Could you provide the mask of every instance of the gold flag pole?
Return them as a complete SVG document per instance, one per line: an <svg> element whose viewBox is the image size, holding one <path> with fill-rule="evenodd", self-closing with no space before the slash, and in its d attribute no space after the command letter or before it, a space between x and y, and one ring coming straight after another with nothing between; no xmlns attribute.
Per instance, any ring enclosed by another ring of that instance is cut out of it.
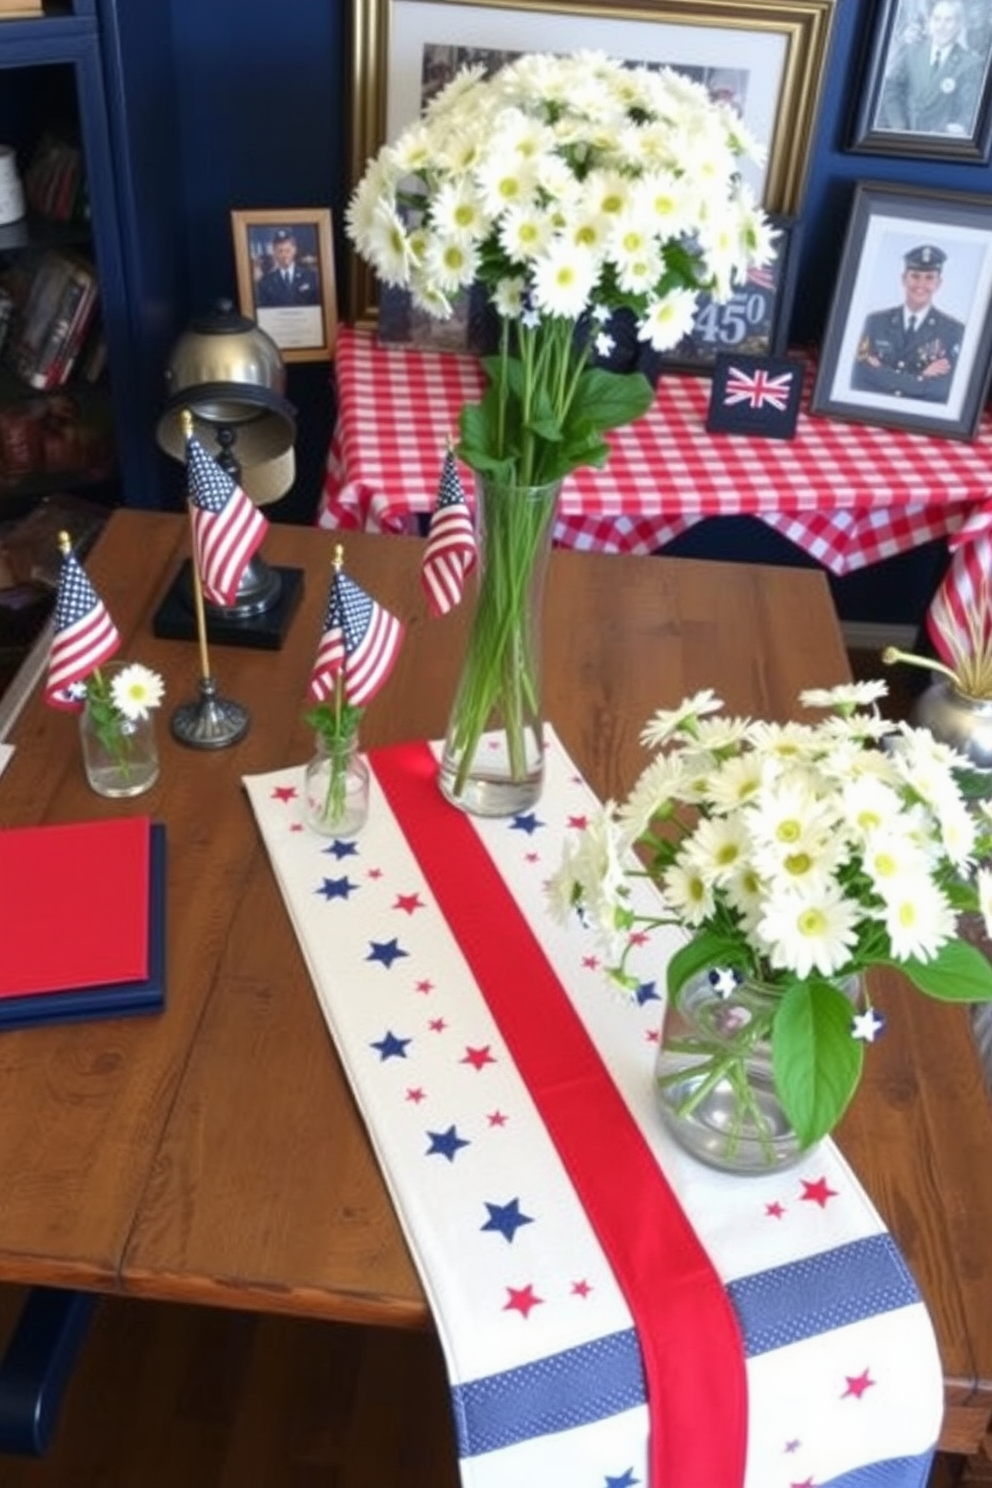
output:
<svg viewBox="0 0 992 1488"><path fill-rule="evenodd" d="M192 581L201 671L197 700L180 705L174 712L171 722L171 732L178 742L199 749L217 749L236 744L247 733L250 722L249 711L240 704L220 696L210 669L204 599L195 538L194 503L191 493L187 490L187 506L190 530ZM188 409L182 412L184 442L187 447L194 428L193 415Z"/></svg>
<svg viewBox="0 0 992 1488"><path fill-rule="evenodd" d="M187 512L189 523L192 560L192 581L201 671L202 678L206 679L210 677L210 669L206 628L206 618L202 582L196 555L196 547L194 527L194 503L187 489ZM185 448L194 430L194 422L191 410L185 409L181 415L184 440Z"/></svg>

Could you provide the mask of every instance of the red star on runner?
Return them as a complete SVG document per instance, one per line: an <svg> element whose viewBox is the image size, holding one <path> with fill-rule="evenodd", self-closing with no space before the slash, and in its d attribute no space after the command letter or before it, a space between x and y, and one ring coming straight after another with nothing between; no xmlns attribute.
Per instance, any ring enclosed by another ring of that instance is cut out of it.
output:
<svg viewBox="0 0 992 1488"><path fill-rule="evenodd" d="M421 1087L410 1087L406 1093L406 1100L416 1104L425 1099L425 1093Z"/></svg>
<svg viewBox="0 0 992 1488"><path fill-rule="evenodd" d="M424 994L429 994L433 989L434 984L429 979L423 979L416 982L414 990L419 993Z"/></svg>
<svg viewBox="0 0 992 1488"><path fill-rule="evenodd" d="M631 946L642 946L648 943L650 938L647 932L643 931L633 931L628 938L628 944Z"/></svg>
<svg viewBox="0 0 992 1488"><path fill-rule="evenodd" d="M532 1283L523 1288L507 1287L508 1299L503 1310L516 1310L526 1319L533 1307L542 1304L544 1300L534 1294Z"/></svg>
<svg viewBox="0 0 992 1488"><path fill-rule="evenodd" d="M492 1127L502 1127L506 1125L507 1119L505 1114L498 1110L487 1116L488 1124Z"/></svg>
<svg viewBox="0 0 992 1488"><path fill-rule="evenodd" d="M303 830L303 824L298 822L292 822L289 829L292 832L299 832Z"/></svg>
<svg viewBox="0 0 992 1488"><path fill-rule="evenodd" d="M588 818L583 814L570 816L567 820L567 827L576 830L585 830L588 825Z"/></svg>
<svg viewBox="0 0 992 1488"><path fill-rule="evenodd" d="M401 910L411 915L418 909L426 907L420 898L418 893L404 894L397 895L396 903L393 906L394 909Z"/></svg>
<svg viewBox="0 0 992 1488"><path fill-rule="evenodd" d="M490 1051L490 1045L479 1048L467 1047L465 1055L460 1062L469 1064L480 1071L485 1065L496 1062Z"/></svg>
<svg viewBox="0 0 992 1488"><path fill-rule="evenodd" d="M876 1382L870 1378L869 1369L866 1368L858 1377L845 1376L847 1386L841 1398L852 1397L860 1399L868 1389L873 1386Z"/></svg>
<svg viewBox="0 0 992 1488"><path fill-rule="evenodd" d="M813 1182L803 1180L803 1192L801 1196L801 1201L808 1201L816 1203L820 1208L825 1208L830 1198L837 1196L837 1192L829 1188L826 1180L822 1178Z"/></svg>
<svg viewBox="0 0 992 1488"><path fill-rule="evenodd" d="M573 1283L571 1289L572 1294L584 1298L590 1295L592 1288L588 1281L584 1279Z"/></svg>
<svg viewBox="0 0 992 1488"><path fill-rule="evenodd" d="M767 1217L782 1218L785 1213L785 1209L783 1205L777 1201L769 1202L765 1207L765 1212Z"/></svg>
<svg viewBox="0 0 992 1488"><path fill-rule="evenodd" d="M599 966L599 959L594 955L589 955L584 957L583 956L582 964L584 968L592 970L597 970Z"/></svg>
<svg viewBox="0 0 992 1488"><path fill-rule="evenodd" d="M429 1021L428 1027L430 1031L437 1032L442 1032L446 1029L447 1025L444 1019L439 1017Z"/></svg>
<svg viewBox="0 0 992 1488"><path fill-rule="evenodd" d="M382 877L382 870L379 868L372 868L368 870L367 875L370 879L376 880Z"/></svg>
<svg viewBox="0 0 992 1488"><path fill-rule="evenodd" d="M529 863L537 863L539 860L539 853L530 850L525 856L525 861Z"/></svg>
<svg viewBox="0 0 992 1488"><path fill-rule="evenodd" d="M283 802L287 802L296 798L297 791L295 786L278 786L273 789L272 798Z"/></svg>

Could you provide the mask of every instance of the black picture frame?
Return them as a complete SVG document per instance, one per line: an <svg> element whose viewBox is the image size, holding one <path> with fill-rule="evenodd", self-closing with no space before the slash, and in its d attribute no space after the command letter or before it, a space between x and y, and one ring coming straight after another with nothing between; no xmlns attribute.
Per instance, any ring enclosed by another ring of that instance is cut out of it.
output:
<svg viewBox="0 0 992 1488"><path fill-rule="evenodd" d="M770 357L785 355L795 292L795 267L798 260L799 221L792 217L772 215L771 220L776 231L774 260L767 266L750 272L744 285L737 289L727 301L718 304L710 295L702 295L697 305L691 332L674 348L655 356L658 368L711 375L718 356L724 353Z"/></svg>
<svg viewBox="0 0 992 1488"><path fill-rule="evenodd" d="M987 197L943 193L864 182L857 184L810 405L813 414L963 439L975 437L992 375L992 218ZM922 294L921 276L932 296L919 310L923 318L916 332L903 331L902 305L908 293Z"/></svg>
<svg viewBox="0 0 992 1488"><path fill-rule="evenodd" d="M926 0L879 0L867 47L862 82L855 112L850 148L853 152L987 164L992 150L992 11L985 0ZM963 25L942 66L932 69L932 40L942 39L935 18L946 37L952 11Z"/></svg>

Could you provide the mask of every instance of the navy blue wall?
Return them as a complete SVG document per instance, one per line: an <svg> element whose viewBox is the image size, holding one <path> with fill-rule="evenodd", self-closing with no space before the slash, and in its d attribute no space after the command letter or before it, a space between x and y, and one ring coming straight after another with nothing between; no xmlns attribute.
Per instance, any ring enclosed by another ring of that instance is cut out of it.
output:
<svg viewBox="0 0 992 1488"><path fill-rule="evenodd" d="M181 107L181 146L186 187L187 244L191 315L234 291L234 268L228 214L231 208L330 205L340 225L346 198L347 86L346 0L291 0L251 7L238 0L171 0ZM793 340L816 343L826 318L855 182L861 180L905 183L954 192L989 192L992 180L990 166L908 161L849 152L849 123L860 83L861 57L875 16L871 0L837 0L818 121L810 151L805 198L800 214L799 291L793 321ZM843 613L853 618L917 620L934 583L935 557L932 547L915 558L881 566L834 588ZM290 395L301 409L298 488L288 506L291 519L306 520L316 502L331 416L326 364L304 364L290 367ZM784 561L790 555L758 524L744 524L719 543L715 534L700 534L716 555ZM343 259L339 256L339 280L344 283Z"/></svg>

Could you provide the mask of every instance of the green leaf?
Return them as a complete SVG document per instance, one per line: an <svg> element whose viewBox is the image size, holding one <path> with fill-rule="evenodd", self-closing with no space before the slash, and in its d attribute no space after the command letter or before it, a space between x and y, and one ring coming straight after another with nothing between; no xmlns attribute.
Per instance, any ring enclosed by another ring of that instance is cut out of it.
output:
<svg viewBox="0 0 992 1488"><path fill-rule="evenodd" d="M924 962L912 958L904 962L891 962L885 963L902 970L917 988L933 998L950 1002L974 1002L992 1000L992 963L973 945L963 940L946 942L934 959Z"/></svg>
<svg viewBox="0 0 992 1488"><path fill-rule="evenodd" d="M687 944L679 948L669 960L667 971L667 986L669 999L677 1007L679 990L697 975L712 968L735 965L744 970L740 963L740 945L710 929L704 929L697 932Z"/></svg>
<svg viewBox="0 0 992 1488"><path fill-rule="evenodd" d="M607 429L621 426L633 421L645 413L653 405L655 394L649 382L641 373L616 373L600 368L590 368L582 374L569 409L568 422L584 421L601 432Z"/></svg>
<svg viewBox="0 0 992 1488"><path fill-rule="evenodd" d="M772 1062L775 1087L780 1102L803 1147L809 1147L833 1129L846 1108L860 1080L864 1053L862 1043L851 1036L853 1010L850 1000L832 984L820 979L794 983L787 991L775 1016L772 1034Z"/></svg>

